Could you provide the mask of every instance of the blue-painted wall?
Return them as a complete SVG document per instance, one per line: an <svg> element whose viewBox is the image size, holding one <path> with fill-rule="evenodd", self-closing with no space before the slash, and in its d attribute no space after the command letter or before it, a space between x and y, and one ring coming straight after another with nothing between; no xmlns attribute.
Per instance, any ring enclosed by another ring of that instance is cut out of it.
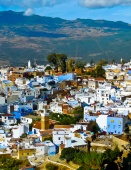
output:
<svg viewBox="0 0 131 170"><path fill-rule="evenodd" d="M75 74L73 73L66 73L68 74L63 74L59 76L58 77L58 81L60 82L68 80L74 80L75 78Z"/></svg>
<svg viewBox="0 0 131 170"><path fill-rule="evenodd" d="M107 133L120 134L122 134L123 130L123 118L113 117L108 117L107 120Z"/></svg>

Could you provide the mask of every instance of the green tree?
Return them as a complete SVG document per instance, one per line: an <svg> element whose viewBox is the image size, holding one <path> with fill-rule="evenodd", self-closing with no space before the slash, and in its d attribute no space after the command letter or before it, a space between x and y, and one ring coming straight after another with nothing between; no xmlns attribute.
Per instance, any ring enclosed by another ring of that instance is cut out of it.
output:
<svg viewBox="0 0 131 170"><path fill-rule="evenodd" d="M130 170L131 168L131 151L130 151L125 159L125 156L123 159L123 164L122 162L123 168L123 170Z"/></svg>
<svg viewBox="0 0 131 170"><path fill-rule="evenodd" d="M74 59L70 59L68 61L67 59L66 65L67 67L67 71L70 72L74 71L75 69L74 65L75 67L75 60Z"/></svg>
<svg viewBox="0 0 131 170"><path fill-rule="evenodd" d="M19 166L22 164L22 161L12 158L6 156L2 156L0 159L0 169L3 170L19 170Z"/></svg>
<svg viewBox="0 0 131 170"><path fill-rule="evenodd" d="M77 114L81 116L82 118L83 116L83 110L81 106L78 106L77 108L76 106L72 113L75 114Z"/></svg>
<svg viewBox="0 0 131 170"><path fill-rule="evenodd" d="M92 128L92 132L94 132L94 134L98 133L98 132L100 129L97 123L95 121Z"/></svg>
<svg viewBox="0 0 131 170"><path fill-rule="evenodd" d="M57 71L58 69L58 65L57 58L57 54L56 53L52 53L48 55L47 58L48 62L52 64L55 68Z"/></svg>
<svg viewBox="0 0 131 170"><path fill-rule="evenodd" d="M70 125L71 123L71 119L68 117L63 117L63 119L61 119L59 124L66 125Z"/></svg>
<svg viewBox="0 0 131 170"><path fill-rule="evenodd" d="M58 166L54 164L50 163L47 163L49 164L46 164L46 170L58 170Z"/></svg>
<svg viewBox="0 0 131 170"><path fill-rule="evenodd" d="M64 148L61 153L60 158L61 159L66 159L67 162L72 161L74 158L77 151L78 150L74 150L76 149L69 147L71 148Z"/></svg>
<svg viewBox="0 0 131 170"><path fill-rule="evenodd" d="M115 64L115 58L114 60L113 58L111 63L114 64Z"/></svg>
<svg viewBox="0 0 131 170"><path fill-rule="evenodd" d="M84 159L87 154L85 153L87 152L81 151L77 152L76 152L73 162L80 165L84 164Z"/></svg>
<svg viewBox="0 0 131 170"><path fill-rule="evenodd" d="M67 56L64 54L60 54L52 53L48 55L47 58L48 62L52 64L55 68L56 71L58 71L58 67L60 67L63 73L64 72L66 71L66 62Z"/></svg>
<svg viewBox="0 0 131 170"><path fill-rule="evenodd" d="M92 58L90 61L90 65L93 66L94 66L94 60Z"/></svg>
<svg viewBox="0 0 131 170"><path fill-rule="evenodd" d="M79 68L83 69L86 64L86 62L85 61L77 60L75 64L76 69L77 68Z"/></svg>
<svg viewBox="0 0 131 170"><path fill-rule="evenodd" d="M89 154L88 152L84 158L84 162L85 168L83 169L89 169L87 168L91 169L95 169L99 170L100 169L101 170L102 165L103 161L103 154L101 153L94 152L90 152Z"/></svg>
<svg viewBox="0 0 131 170"><path fill-rule="evenodd" d="M100 61L96 64L99 65L104 66L108 64L108 60L98 60Z"/></svg>
<svg viewBox="0 0 131 170"><path fill-rule="evenodd" d="M45 69L45 71L50 70L52 70L51 66L47 66Z"/></svg>
<svg viewBox="0 0 131 170"><path fill-rule="evenodd" d="M117 79L117 76L114 76L114 79Z"/></svg>
<svg viewBox="0 0 131 170"><path fill-rule="evenodd" d="M57 54L58 67L59 65L60 67L62 72L64 73L66 70L66 62L67 56L64 54Z"/></svg>
<svg viewBox="0 0 131 170"><path fill-rule="evenodd" d="M26 138L27 137L27 133L23 133L20 137L21 138Z"/></svg>
<svg viewBox="0 0 131 170"><path fill-rule="evenodd" d="M102 66L103 65L99 65L97 66L95 72L96 70L96 77L100 77L104 78L105 76L105 71Z"/></svg>
<svg viewBox="0 0 131 170"><path fill-rule="evenodd" d="M120 156L120 151L118 147L114 147L116 148L113 150L109 149L105 149L107 150L103 153L104 160L108 160L108 161L112 162L117 159L118 156Z"/></svg>

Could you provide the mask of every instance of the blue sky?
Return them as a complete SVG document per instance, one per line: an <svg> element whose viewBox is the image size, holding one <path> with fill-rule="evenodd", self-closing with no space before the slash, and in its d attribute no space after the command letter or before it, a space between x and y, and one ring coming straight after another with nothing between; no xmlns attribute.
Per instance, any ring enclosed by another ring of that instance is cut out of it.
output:
<svg viewBox="0 0 131 170"><path fill-rule="evenodd" d="M42 16L59 17L65 19L73 20L77 18L100 19L102 19L114 21L122 21L126 22L131 23L131 0L0 0L0 10L7 10L22 11L26 11L26 15L37 14Z"/></svg>

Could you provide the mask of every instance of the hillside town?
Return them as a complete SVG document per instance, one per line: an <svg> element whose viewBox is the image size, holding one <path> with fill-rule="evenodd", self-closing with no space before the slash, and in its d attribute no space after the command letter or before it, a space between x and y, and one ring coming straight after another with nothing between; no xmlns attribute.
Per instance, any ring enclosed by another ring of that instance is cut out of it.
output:
<svg viewBox="0 0 131 170"><path fill-rule="evenodd" d="M103 64L101 60L98 64L94 64L93 61L89 63L85 63L84 67L74 67L74 62L71 63L69 68L65 68L64 72L58 64L57 70L51 63L44 65L31 64L31 61L28 62L26 67L14 67L4 66L0 68L0 155L6 155L12 158L25 161L28 160L30 164L29 167L33 169L42 165L46 159L56 162L56 161L51 158L56 155L61 154L63 149L68 148L72 148L87 152L93 151L102 153L109 149L115 148L116 145L126 156L130 149L131 137L131 62L124 62L122 61L118 63L115 62ZM20 168L24 170L24 166ZM57 162L59 165L59 160Z"/></svg>

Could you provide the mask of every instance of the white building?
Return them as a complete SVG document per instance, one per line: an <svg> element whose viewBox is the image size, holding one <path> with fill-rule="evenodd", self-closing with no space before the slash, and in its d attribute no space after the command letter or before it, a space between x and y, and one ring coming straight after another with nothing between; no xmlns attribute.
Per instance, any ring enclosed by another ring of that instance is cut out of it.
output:
<svg viewBox="0 0 131 170"><path fill-rule="evenodd" d="M28 85L30 81L28 79L22 78L16 78L15 83L19 89L23 89L28 88Z"/></svg>
<svg viewBox="0 0 131 170"><path fill-rule="evenodd" d="M5 97L0 96L0 104L5 104Z"/></svg>
<svg viewBox="0 0 131 170"><path fill-rule="evenodd" d="M32 118L24 117L20 116L22 117L20 119L21 123L26 123L31 124L32 122Z"/></svg>
<svg viewBox="0 0 131 170"><path fill-rule="evenodd" d="M17 122L17 121L14 117L14 115L10 114L6 113L8 114L2 114L2 122L9 126L9 125L14 124L18 123Z"/></svg>
<svg viewBox="0 0 131 170"><path fill-rule="evenodd" d="M50 105L50 111L55 113L59 113L62 114L63 113L62 104L62 103L55 102L51 102Z"/></svg>
<svg viewBox="0 0 131 170"><path fill-rule="evenodd" d="M101 130L107 132L107 134L122 134L125 127L125 123L129 122L128 121L127 117L120 117L105 115L99 115L96 119L96 123L97 123Z"/></svg>
<svg viewBox="0 0 131 170"><path fill-rule="evenodd" d="M70 130L64 129L55 129L53 132L53 143L57 145L57 146L61 146L59 145L64 144L65 146L65 148L79 146L86 145L86 143L84 139L88 136L84 133L84 132L80 134L80 137L76 137L75 134L76 133L71 132Z"/></svg>
<svg viewBox="0 0 131 170"><path fill-rule="evenodd" d="M96 100L101 103L103 104L107 104L109 101L109 97L110 91L105 88L98 88L97 91L97 99Z"/></svg>
<svg viewBox="0 0 131 170"><path fill-rule="evenodd" d="M29 129L29 124L25 124L21 123L21 124L14 126L12 126L8 127L12 129L12 137L15 138L19 138L23 133L27 133L28 135Z"/></svg>

